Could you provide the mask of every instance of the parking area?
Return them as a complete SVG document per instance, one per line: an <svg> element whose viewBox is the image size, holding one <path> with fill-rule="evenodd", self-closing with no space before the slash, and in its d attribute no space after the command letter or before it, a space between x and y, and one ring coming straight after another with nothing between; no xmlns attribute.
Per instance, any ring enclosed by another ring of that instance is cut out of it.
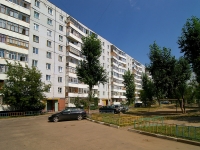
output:
<svg viewBox="0 0 200 150"><path fill-rule="evenodd" d="M100 149L129 150L135 149L146 150L152 149L157 150L163 149L170 150L178 150L176 149L186 150L190 149L195 150L199 149L199 147L182 143L157 138L130 132L123 128L118 129L114 128L91 122L86 120L78 121L69 121L54 123L47 121L48 115L38 116L22 118L0 119L0 149L5 150L43 150L47 149L68 150L72 149L75 150L98 150Z"/></svg>

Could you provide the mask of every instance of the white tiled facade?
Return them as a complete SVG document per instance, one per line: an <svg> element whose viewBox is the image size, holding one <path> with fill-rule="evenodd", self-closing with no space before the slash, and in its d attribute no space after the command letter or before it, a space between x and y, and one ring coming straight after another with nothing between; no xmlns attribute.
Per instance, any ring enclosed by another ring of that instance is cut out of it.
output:
<svg viewBox="0 0 200 150"><path fill-rule="evenodd" d="M82 42L81 38L91 34L95 34L102 44L102 54L100 58L100 63L108 73L109 81L104 85L101 84L94 87L95 96L100 98L99 105L109 105L113 102L118 101L125 101L126 97L124 96L125 90L123 83L123 79L122 75L129 69L135 75L136 93L135 91L137 101L139 97L139 92L142 88L141 83L141 76L145 69L144 65L143 65L108 41L76 20L65 12L46 0L0 0L0 7L0 81L3 82L6 78L4 73L6 70L5 63L5 59L12 61L18 61L23 64L27 64L29 67L36 66L42 73L42 80L47 84L52 84L50 91L45 93L48 99L46 102L47 108L45 109L57 111L68 105L72 105L75 97L87 98L88 86L79 81L75 73L75 69L80 60L85 58L80 54Z"/></svg>

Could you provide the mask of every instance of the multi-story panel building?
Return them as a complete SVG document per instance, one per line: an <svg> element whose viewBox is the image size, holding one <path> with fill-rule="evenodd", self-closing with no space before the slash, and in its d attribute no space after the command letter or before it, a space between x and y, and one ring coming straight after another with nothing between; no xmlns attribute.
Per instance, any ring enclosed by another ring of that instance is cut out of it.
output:
<svg viewBox="0 0 200 150"><path fill-rule="evenodd" d="M82 42L81 38L93 34L102 42L102 54L99 59L101 64L107 72L108 76L108 81L105 85L100 84L93 87L93 89L96 97L100 98L99 105L109 105L117 101L126 101L125 90L122 77L125 71L130 70L134 73L136 88L136 99L139 99L139 92L142 88L141 83L141 76L145 69L143 65L108 41L69 15L65 12L46 0L1 0L0 4L0 74L0 82L4 81L6 77L4 73L6 70L5 59L11 62L18 61L25 65L26 63L29 67L34 66L40 70L42 74L42 81L47 84L51 84L51 87L47 93L45 93L47 97L46 104L46 110L51 110L56 111L64 109L65 106L72 106L76 97L82 98L86 98L88 94L88 86L78 80L75 69L81 59L82 60L86 58L81 55L81 50Z"/></svg>
<svg viewBox="0 0 200 150"><path fill-rule="evenodd" d="M42 80L47 84L51 84L51 89L50 87L49 92L45 93L47 97L46 105L48 110L53 110L57 111L61 109L64 109L65 105L65 75L66 57L65 59L66 53L66 25L65 21L67 17L67 14L54 5L49 2L45 0L31 0L31 10L30 29L30 33L29 38L30 36L29 57L29 63L28 61L29 66L36 66L42 73Z"/></svg>
<svg viewBox="0 0 200 150"><path fill-rule="evenodd" d="M9 0L1 0L0 3L0 83L2 84L6 78L6 77L5 73L7 69L6 64L6 60L9 62L13 63L16 61L20 62L23 66L27 65L28 61L29 39L30 31L29 27L30 21L30 1L32 0L21 0L15 1Z"/></svg>

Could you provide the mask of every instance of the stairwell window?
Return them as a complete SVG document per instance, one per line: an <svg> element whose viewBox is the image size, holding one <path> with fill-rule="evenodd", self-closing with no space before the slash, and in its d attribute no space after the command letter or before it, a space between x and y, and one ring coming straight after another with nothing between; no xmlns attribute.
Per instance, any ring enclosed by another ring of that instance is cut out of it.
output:
<svg viewBox="0 0 200 150"><path fill-rule="evenodd" d="M59 35L59 41L63 41L63 36Z"/></svg>
<svg viewBox="0 0 200 150"><path fill-rule="evenodd" d="M33 52L34 54L38 54L38 48L34 47L33 48Z"/></svg>
<svg viewBox="0 0 200 150"><path fill-rule="evenodd" d="M49 70L51 69L51 64L47 63L46 64L46 69Z"/></svg>
<svg viewBox="0 0 200 150"><path fill-rule="evenodd" d="M59 25L59 30L62 31L63 31L63 26L61 25Z"/></svg>
<svg viewBox="0 0 200 150"><path fill-rule="evenodd" d="M52 25L52 20L48 18L47 20L47 24L50 25Z"/></svg>
<svg viewBox="0 0 200 150"><path fill-rule="evenodd" d="M35 0L35 6L39 8L40 6L40 1L39 0Z"/></svg>
<svg viewBox="0 0 200 150"><path fill-rule="evenodd" d="M60 87L58 87L58 93L62 93L62 88Z"/></svg>
<svg viewBox="0 0 200 150"><path fill-rule="evenodd" d="M48 9L48 13L51 15L53 15L53 9L49 7Z"/></svg>
<svg viewBox="0 0 200 150"><path fill-rule="evenodd" d="M61 14L59 17L60 21L63 21L63 16Z"/></svg>
<svg viewBox="0 0 200 150"><path fill-rule="evenodd" d="M58 56L58 61L61 62L62 62L62 56Z"/></svg>
<svg viewBox="0 0 200 150"><path fill-rule="evenodd" d="M58 69L58 70L61 74L63 71L63 67L59 66Z"/></svg>
<svg viewBox="0 0 200 150"><path fill-rule="evenodd" d="M52 31L47 29L47 35L51 37L52 35Z"/></svg>
<svg viewBox="0 0 200 150"><path fill-rule="evenodd" d="M34 24L34 30L38 31L39 29L39 25L35 23Z"/></svg>
<svg viewBox="0 0 200 150"><path fill-rule="evenodd" d="M39 13L35 11L34 12L34 18L39 19Z"/></svg>
<svg viewBox="0 0 200 150"><path fill-rule="evenodd" d="M47 40L47 47L51 47L51 41Z"/></svg>
<svg viewBox="0 0 200 150"><path fill-rule="evenodd" d="M58 82L61 83L62 81L62 77L58 77Z"/></svg>
<svg viewBox="0 0 200 150"><path fill-rule="evenodd" d="M63 51L63 46L59 45L59 51Z"/></svg>
<svg viewBox="0 0 200 150"><path fill-rule="evenodd" d="M51 52L47 52L46 55L47 58L51 59Z"/></svg>
<svg viewBox="0 0 200 150"><path fill-rule="evenodd" d="M37 67L38 61L36 60L32 60L32 65L33 67Z"/></svg>
<svg viewBox="0 0 200 150"><path fill-rule="evenodd" d="M39 36L33 35L33 40L34 42L39 43Z"/></svg>
<svg viewBox="0 0 200 150"><path fill-rule="evenodd" d="M46 75L46 81L50 81L51 79L51 75Z"/></svg>

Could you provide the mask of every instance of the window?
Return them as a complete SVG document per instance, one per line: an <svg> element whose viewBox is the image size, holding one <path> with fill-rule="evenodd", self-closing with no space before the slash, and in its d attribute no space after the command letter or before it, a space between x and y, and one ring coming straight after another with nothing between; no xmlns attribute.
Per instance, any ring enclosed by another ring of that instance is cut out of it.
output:
<svg viewBox="0 0 200 150"><path fill-rule="evenodd" d="M34 18L39 19L39 13L35 11L34 12Z"/></svg>
<svg viewBox="0 0 200 150"><path fill-rule="evenodd" d="M35 6L39 8L40 6L40 1L36 0L35 1Z"/></svg>
<svg viewBox="0 0 200 150"><path fill-rule="evenodd" d="M50 47L51 47L51 41L47 40L47 46Z"/></svg>
<svg viewBox="0 0 200 150"><path fill-rule="evenodd" d="M59 30L62 31L63 31L63 26L61 25L59 25Z"/></svg>
<svg viewBox="0 0 200 150"><path fill-rule="evenodd" d="M102 51L104 54L104 49Z"/></svg>
<svg viewBox="0 0 200 150"><path fill-rule="evenodd" d="M63 36L59 35L59 41L63 41Z"/></svg>
<svg viewBox="0 0 200 150"><path fill-rule="evenodd" d="M109 52L107 52L107 55L109 55Z"/></svg>
<svg viewBox="0 0 200 150"><path fill-rule="evenodd" d="M102 42L103 47L104 46L104 42Z"/></svg>
<svg viewBox="0 0 200 150"><path fill-rule="evenodd" d="M103 56L103 60L105 60L105 56Z"/></svg>
<svg viewBox="0 0 200 150"><path fill-rule="evenodd" d="M50 81L51 77L50 75L46 75L46 81Z"/></svg>
<svg viewBox="0 0 200 150"><path fill-rule="evenodd" d="M32 66L37 67L38 61L36 60L32 60Z"/></svg>
<svg viewBox="0 0 200 150"><path fill-rule="evenodd" d="M62 77L58 77L58 82L62 82Z"/></svg>
<svg viewBox="0 0 200 150"><path fill-rule="evenodd" d="M34 54L38 54L38 48L33 47L33 52Z"/></svg>
<svg viewBox="0 0 200 150"><path fill-rule="evenodd" d="M63 51L63 46L59 45L59 51Z"/></svg>
<svg viewBox="0 0 200 150"><path fill-rule="evenodd" d="M107 58L108 63L109 62L109 58Z"/></svg>
<svg viewBox="0 0 200 150"><path fill-rule="evenodd" d="M58 56L58 61L61 62L62 62L62 56Z"/></svg>
<svg viewBox="0 0 200 150"><path fill-rule="evenodd" d="M39 37L35 35L33 35L33 41L37 43L39 43Z"/></svg>
<svg viewBox="0 0 200 150"><path fill-rule="evenodd" d="M16 60L17 56L17 53L15 52L9 52L9 59L11 59Z"/></svg>
<svg viewBox="0 0 200 150"><path fill-rule="evenodd" d="M49 87L47 90L48 94L49 93L51 92L51 88Z"/></svg>
<svg viewBox="0 0 200 150"><path fill-rule="evenodd" d="M105 95L105 92L103 90L103 95Z"/></svg>
<svg viewBox="0 0 200 150"><path fill-rule="evenodd" d="M60 14L59 18L62 22L63 20L63 16L61 15Z"/></svg>
<svg viewBox="0 0 200 150"><path fill-rule="evenodd" d="M62 88L60 87L58 87L58 93L62 93Z"/></svg>
<svg viewBox="0 0 200 150"><path fill-rule="evenodd" d="M51 69L51 64L47 63L46 64L46 69L49 70Z"/></svg>
<svg viewBox="0 0 200 150"><path fill-rule="evenodd" d="M38 31L39 29L39 25L34 23L34 30Z"/></svg>
<svg viewBox="0 0 200 150"><path fill-rule="evenodd" d="M47 52L46 55L46 57L51 59L51 52Z"/></svg>
<svg viewBox="0 0 200 150"><path fill-rule="evenodd" d="M48 8L48 13L52 15L53 13L53 12L52 8Z"/></svg>
<svg viewBox="0 0 200 150"><path fill-rule="evenodd" d="M2 49L0 49L0 58L4 58L4 50Z"/></svg>
<svg viewBox="0 0 200 150"><path fill-rule="evenodd" d="M107 46L109 50L109 45L107 45Z"/></svg>
<svg viewBox="0 0 200 150"><path fill-rule="evenodd" d="M52 25L52 20L48 18L47 20L47 24L50 25Z"/></svg>
<svg viewBox="0 0 200 150"><path fill-rule="evenodd" d="M50 36L51 36L52 32L52 31L47 29L47 35Z"/></svg>
<svg viewBox="0 0 200 150"><path fill-rule="evenodd" d="M60 66L59 65L58 70L60 73L63 72L63 68Z"/></svg>

